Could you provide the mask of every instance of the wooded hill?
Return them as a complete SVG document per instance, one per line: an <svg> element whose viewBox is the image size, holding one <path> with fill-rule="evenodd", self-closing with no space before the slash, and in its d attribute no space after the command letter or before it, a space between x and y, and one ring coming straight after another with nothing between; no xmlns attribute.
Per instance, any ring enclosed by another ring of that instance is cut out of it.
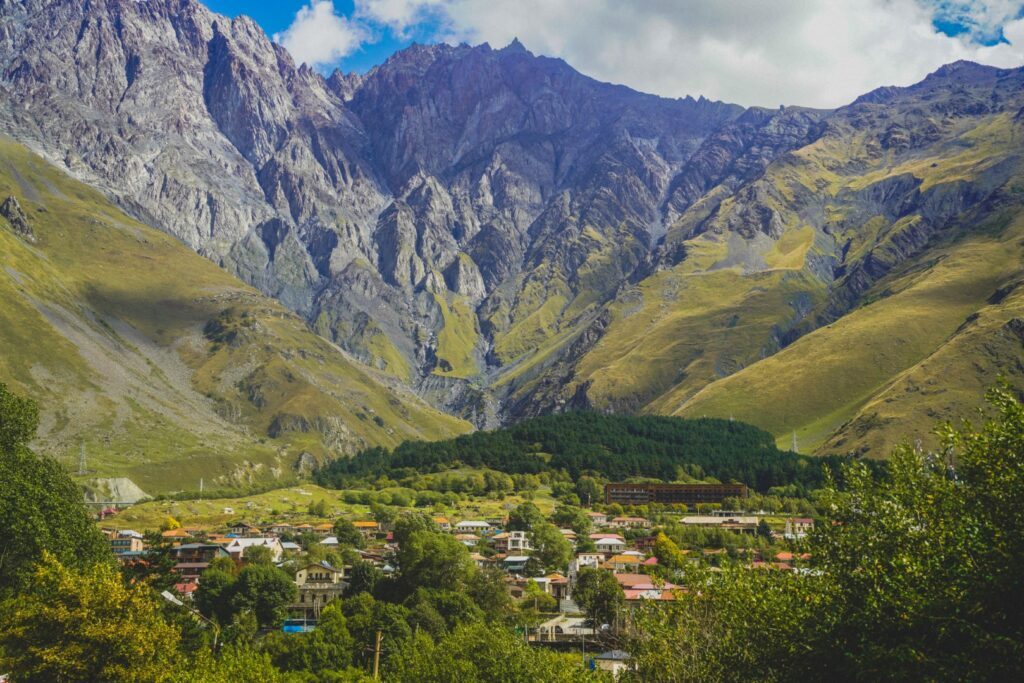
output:
<svg viewBox="0 0 1024 683"><path fill-rule="evenodd" d="M385 475L397 478L415 472L433 472L460 466L485 467L511 474L564 471L574 478L589 473L617 481L631 477L648 477L666 480L715 478L720 481L739 481L759 491L791 483L811 489L821 484L824 467L836 468L840 458L813 458L778 449L770 433L741 422L712 418L688 419L654 416L618 416L589 412L577 412L533 418L504 429L477 432L438 442L408 441L392 450L377 448L366 449L351 459L335 460L316 473L316 480L323 485L338 487L356 480Z"/></svg>

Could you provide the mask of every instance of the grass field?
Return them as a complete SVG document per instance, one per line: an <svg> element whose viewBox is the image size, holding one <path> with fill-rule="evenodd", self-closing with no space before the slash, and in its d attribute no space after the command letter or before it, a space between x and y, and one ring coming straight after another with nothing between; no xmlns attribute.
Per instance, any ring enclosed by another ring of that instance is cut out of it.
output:
<svg viewBox="0 0 1024 683"><path fill-rule="evenodd" d="M16 144L0 140L0 199L16 196L38 239L34 245L18 237L0 219L0 300L0 380L39 401L43 414L37 449L73 466L84 443L91 476L128 476L149 493L195 487L202 476L210 487L289 477L300 452L319 458L349 453L369 445L393 446L405 439L446 437L470 429L468 424L434 410L410 394L395 389L309 329L305 322L168 236L127 217L97 192L72 180Z"/></svg>

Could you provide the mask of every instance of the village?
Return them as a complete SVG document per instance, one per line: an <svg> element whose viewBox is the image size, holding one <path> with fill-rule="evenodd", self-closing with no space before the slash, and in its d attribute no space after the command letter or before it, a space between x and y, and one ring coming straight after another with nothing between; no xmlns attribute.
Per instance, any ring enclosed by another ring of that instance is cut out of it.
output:
<svg viewBox="0 0 1024 683"><path fill-rule="evenodd" d="M519 630L526 641L537 646L580 651L590 666L616 673L630 668L629 655L614 646L629 627L629 615L642 605L675 600L687 587L679 582L687 565L718 572L725 563L783 572L803 572L811 556L798 551L800 541L813 529L814 519L722 509L722 503L746 499L748 492L743 485L606 483L603 501L588 508L560 505L545 517L533 503L519 503L500 515L461 519L406 510L382 512L368 518L337 517L334 522L321 522L301 514L279 515L284 519L251 519L229 507L221 511L238 519L218 527L179 525L172 519L161 530L116 528L106 525L119 511L103 510L101 524L113 552L125 568L144 568L164 556L171 577L164 597L190 611L210 566L241 568L255 562L271 563L291 577L296 590L286 607L287 617L277 627L289 633L314 630L325 607L349 594L354 566L372 567L383 578L402 573L394 527L399 514L419 514L437 531L459 542L477 569L499 575L509 595L526 615ZM581 579L589 573L622 605L621 613L601 613L578 595ZM669 538L680 530L700 547L685 547ZM317 510L332 518L331 510Z"/></svg>

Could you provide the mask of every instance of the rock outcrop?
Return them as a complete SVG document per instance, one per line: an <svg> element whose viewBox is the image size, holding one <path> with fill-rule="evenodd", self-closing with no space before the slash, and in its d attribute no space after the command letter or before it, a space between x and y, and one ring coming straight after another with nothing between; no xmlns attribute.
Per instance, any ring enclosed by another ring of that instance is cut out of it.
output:
<svg viewBox="0 0 1024 683"><path fill-rule="evenodd" d="M13 232L21 238L30 243L34 244L37 240L36 236L29 222L27 217L16 198L12 195L7 197L0 207L0 215L6 219Z"/></svg>

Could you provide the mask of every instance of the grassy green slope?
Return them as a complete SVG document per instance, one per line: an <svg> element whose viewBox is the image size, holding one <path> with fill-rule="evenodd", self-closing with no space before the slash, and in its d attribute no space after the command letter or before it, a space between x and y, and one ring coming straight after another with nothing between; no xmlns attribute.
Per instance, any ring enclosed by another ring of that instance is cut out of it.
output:
<svg viewBox="0 0 1024 683"><path fill-rule="evenodd" d="M997 290L1021 276L1024 217L1019 215L998 234L971 234L928 254L876 285L874 294L881 297L805 337L775 355L708 386L691 398L679 396L675 415L731 415L770 430L786 445L795 429L802 450L835 451L864 451L881 458L900 438L925 438L937 418L968 414L974 406L980 406L984 387L1001 372L1019 373L1021 341L1001 328L1022 310L1020 296L1010 296L997 307L987 303ZM981 350L995 341L990 353ZM978 319L961 329L977 313Z"/></svg>
<svg viewBox="0 0 1024 683"><path fill-rule="evenodd" d="M3 139L0 143L0 199L13 195L20 201L39 240L34 246L21 239L0 218L0 379L40 399L44 413L38 446L45 451L74 464L84 442L94 476L128 476L149 492L195 487L202 476L209 485L226 485L274 477L288 479L299 453L307 452L318 458L349 453L369 445L394 445L409 438L440 438L467 431L469 425L441 413L393 388L309 330L302 320L167 236L127 217L98 193L70 179L14 143Z"/></svg>

